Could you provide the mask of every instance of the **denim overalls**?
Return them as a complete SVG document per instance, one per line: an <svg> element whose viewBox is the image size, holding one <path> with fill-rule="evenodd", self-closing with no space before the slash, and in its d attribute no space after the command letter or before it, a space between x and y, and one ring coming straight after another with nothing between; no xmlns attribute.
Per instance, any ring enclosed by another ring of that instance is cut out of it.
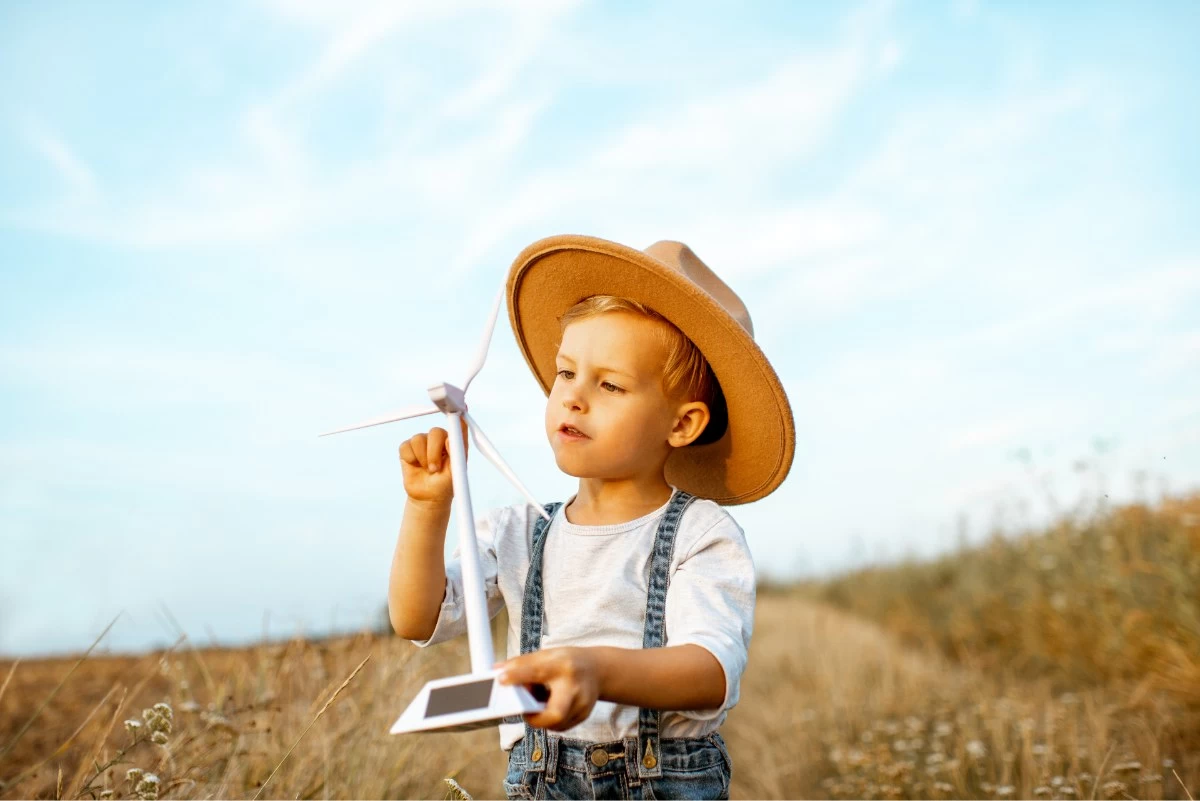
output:
<svg viewBox="0 0 1200 801"><path fill-rule="evenodd" d="M599 744L570 739L525 725L525 736L512 747L504 788L508 798L629 799L728 799L732 765L723 740L717 732L698 738L659 738L660 709L639 709L638 736ZM665 640L665 607L671 558L678 524L693 496L678 490L673 496L657 530L651 560L643 648L663 647ZM540 648L543 614L542 562L548 522L539 515L535 524L531 556L522 605L521 654ZM554 503L545 507L551 519L562 503Z"/></svg>

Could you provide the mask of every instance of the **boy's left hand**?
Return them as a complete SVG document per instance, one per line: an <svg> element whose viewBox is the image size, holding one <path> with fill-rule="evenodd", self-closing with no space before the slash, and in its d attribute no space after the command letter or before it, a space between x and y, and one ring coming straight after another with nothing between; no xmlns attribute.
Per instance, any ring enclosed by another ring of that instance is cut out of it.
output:
<svg viewBox="0 0 1200 801"><path fill-rule="evenodd" d="M563 647L542 650L514 657L498 664L504 670L499 679L502 684L543 684L550 691L544 712L524 715L527 723L532 727L564 731L582 723L590 714L600 694L600 665L594 650L586 647Z"/></svg>

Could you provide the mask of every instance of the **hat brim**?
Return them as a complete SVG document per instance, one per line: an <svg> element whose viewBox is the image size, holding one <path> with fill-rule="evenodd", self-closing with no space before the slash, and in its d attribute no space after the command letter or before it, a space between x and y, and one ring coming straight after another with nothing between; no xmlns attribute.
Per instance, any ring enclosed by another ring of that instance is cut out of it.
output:
<svg viewBox="0 0 1200 801"><path fill-rule="evenodd" d="M795 432L791 408L778 376L748 331L695 283L642 251L594 237L563 234L542 239L526 247L514 261L508 277L506 294L509 317L519 348L547 396L556 377L556 356L560 341L560 317L577 302L595 295L614 295L643 303L671 321L700 349L717 377L727 401L729 422L726 433L714 443L677 448L666 461L666 481L687 492L729 506L762 499L780 485L789 472L795 450Z"/></svg>

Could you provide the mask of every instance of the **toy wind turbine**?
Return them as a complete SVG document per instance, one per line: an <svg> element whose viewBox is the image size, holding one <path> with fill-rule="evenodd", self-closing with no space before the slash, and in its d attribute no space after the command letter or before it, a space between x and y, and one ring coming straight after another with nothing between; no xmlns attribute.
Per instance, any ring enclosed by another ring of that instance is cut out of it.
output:
<svg viewBox="0 0 1200 801"><path fill-rule="evenodd" d="M494 725L506 717L544 710L544 690L536 697L521 685L501 685L495 680L500 671L494 668L493 647L470 498L465 451L461 436L461 419L465 420L478 450L498 468L542 516L546 517L545 511L517 477L467 411L465 395L472 380L483 367L503 298L503 289L496 299L474 362L461 389L449 383L437 383L427 390L433 405L410 406L387 415L320 435L324 436L441 412L446 415L454 497L457 515L471 666L471 673L428 682L390 729L391 733L437 730L468 730Z"/></svg>

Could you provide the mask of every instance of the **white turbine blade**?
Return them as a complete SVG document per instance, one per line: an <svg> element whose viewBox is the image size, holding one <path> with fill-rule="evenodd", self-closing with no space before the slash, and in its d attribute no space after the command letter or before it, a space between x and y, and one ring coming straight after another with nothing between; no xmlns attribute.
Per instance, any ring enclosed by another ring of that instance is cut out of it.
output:
<svg viewBox="0 0 1200 801"><path fill-rule="evenodd" d="M462 388L465 393L473 379L479 372L485 363L492 336L504 295L504 287L502 287L495 299L489 320L485 329L483 337L470 371Z"/></svg>
<svg viewBox="0 0 1200 801"><path fill-rule="evenodd" d="M436 406L428 405L406 407L383 417L375 418L358 424L321 434L318 436L324 436L397 421L435 413L441 410Z"/></svg>
<svg viewBox="0 0 1200 801"><path fill-rule="evenodd" d="M509 480L525 497L529 503L537 509L540 515L549 522L550 518L543 507L532 495L506 463L475 421L468 414L464 413L474 440L479 449Z"/></svg>

